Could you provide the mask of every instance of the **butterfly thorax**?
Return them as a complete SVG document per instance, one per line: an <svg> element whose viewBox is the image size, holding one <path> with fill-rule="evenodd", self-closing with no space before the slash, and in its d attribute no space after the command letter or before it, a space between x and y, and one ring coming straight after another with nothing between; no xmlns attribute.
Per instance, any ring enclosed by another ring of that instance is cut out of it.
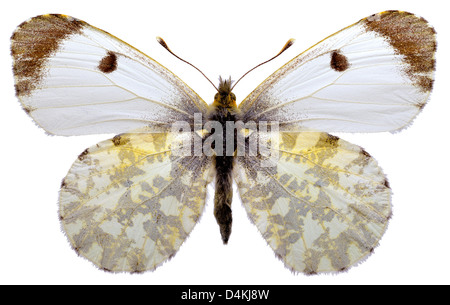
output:
<svg viewBox="0 0 450 305"><path fill-rule="evenodd" d="M232 110L237 111L236 98L236 97L232 91L231 83L232 83L231 79L227 80L223 80L220 78L219 86L218 89L218 93L215 95L213 104L211 105L214 107L220 107L234 109Z"/></svg>
<svg viewBox="0 0 450 305"><path fill-rule="evenodd" d="M236 130L232 128L230 135L230 128L227 129L227 122L236 122L238 119L238 109L236 105L236 97L231 91L231 80L220 80L218 91L214 98L214 102L211 106L208 118L210 122L220 123L222 130L222 149L218 149L218 143L214 143L214 147L215 153L213 158L216 172L214 206L214 214L219 226L223 242L227 244L231 231L232 218L231 207L232 197L233 193L232 188L232 175L234 160L234 153L236 149ZM232 149L226 147L232 145Z"/></svg>

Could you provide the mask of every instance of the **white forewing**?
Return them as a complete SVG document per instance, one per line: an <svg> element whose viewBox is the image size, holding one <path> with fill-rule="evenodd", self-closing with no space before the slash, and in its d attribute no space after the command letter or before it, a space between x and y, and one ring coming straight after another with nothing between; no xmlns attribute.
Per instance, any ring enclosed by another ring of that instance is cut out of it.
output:
<svg viewBox="0 0 450 305"><path fill-rule="evenodd" d="M206 113L207 105L186 85L174 75L155 61L115 37L84 22L67 16L57 15L46 15L33 18L18 27L12 38L12 50L17 94L25 109L35 121L49 133L59 135L75 135L101 133L120 133L142 127L161 128L167 131L171 123L177 121L192 121L194 112ZM30 65L34 61L40 65Z"/></svg>
<svg viewBox="0 0 450 305"><path fill-rule="evenodd" d="M368 132L395 131L407 126L421 110L427 101L433 82L435 42L435 33L425 20L405 12L385 12L365 19L329 37L295 58L273 74L242 102L240 106L246 120L279 121L287 130L307 128L331 132Z"/></svg>

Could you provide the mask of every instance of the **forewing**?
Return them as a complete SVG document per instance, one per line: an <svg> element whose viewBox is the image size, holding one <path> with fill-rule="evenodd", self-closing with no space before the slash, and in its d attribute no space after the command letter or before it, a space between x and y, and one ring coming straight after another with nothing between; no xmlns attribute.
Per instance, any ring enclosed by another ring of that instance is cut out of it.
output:
<svg viewBox="0 0 450 305"><path fill-rule="evenodd" d="M432 89L434 77L436 42L434 29L422 18L409 13L396 11L387 11L364 19L330 36L290 61L267 79L239 105L245 121L279 121L281 130L291 130L310 129L331 132L367 132L396 131L408 126L425 105Z"/></svg>
<svg viewBox="0 0 450 305"><path fill-rule="evenodd" d="M113 36L80 20L64 15L43 15L31 19L21 24L11 37L11 51L14 61L13 68L15 79L16 93L24 109L36 122L50 134L63 135L72 135L127 132L144 126L154 130L169 131L171 123L176 121L193 122L193 113L207 113L207 104L198 95L173 74L154 60Z"/></svg>
<svg viewBox="0 0 450 305"><path fill-rule="evenodd" d="M281 132L278 137L278 149L271 145L272 152L271 156L239 157L236 166L235 177L241 198L249 217L275 252L276 256L282 260L286 267L294 271L308 274L343 271L356 264L372 253L386 229L391 213L391 191L385 176L375 160L363 149L326 133L316 132ZM271 158L275 158L270 167L266 161Z"/></svg>
<svg viewBox="0 0 450 305"><path fill-rule="evenodd" d="M207 184L209 180L210 159L206 157L192 157L180 155L175 151L184 143L173 133L156 133L154 134L123 134L86 149L77 159L62 182L59 201L62 227L75 251L95 264L99 268L115 272L137 272L152 270L174 255L199 219L204 207Z"/></svg>

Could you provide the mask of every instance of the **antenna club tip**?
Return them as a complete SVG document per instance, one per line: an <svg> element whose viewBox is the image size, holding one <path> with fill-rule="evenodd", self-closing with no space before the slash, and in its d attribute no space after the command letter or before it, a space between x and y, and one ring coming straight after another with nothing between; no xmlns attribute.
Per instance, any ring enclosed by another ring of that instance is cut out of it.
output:
<svg viewBox="0 0 450 305"><path fill-rule="evenodd" d="M276 58L289 48L291 46L292 46L295 41L295 39L290 38L285 44L279 53L273 57L266 61L254 67L248 71L236 81L231 89L232 90L241 79L250 72L254 70L256 68Z"/></svg>
<svg viewBox="0 0 450 305"><path fill-rule="evenodd" d="M292 46L295 42L295 39L292 38L288 40L283 48L283 51L287 49Z"/></svg>
<svg viewBox="0 0 450 305"><path fill-rule="evenodd" d="M168 47L166 43L161 37L157 36L156 39L160 45L161 44L164 48L168 49Z"/></svg>

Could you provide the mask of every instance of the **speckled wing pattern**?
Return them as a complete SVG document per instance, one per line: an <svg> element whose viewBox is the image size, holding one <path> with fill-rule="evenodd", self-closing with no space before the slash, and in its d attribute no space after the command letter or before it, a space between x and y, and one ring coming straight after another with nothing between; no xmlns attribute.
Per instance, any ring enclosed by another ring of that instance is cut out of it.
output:
<svg viewBox="0 0 450 305"><path fill-rule="evenodd" d="M387 226L391 213L391 191L385 176L375 160L364 149L329 134L320 132L282 132L277 134L279 151L275 166L271 167L262 166L262 157L238 157L235 176L241 198L251 221L255 224L275 253L291 271L310 274L342 271L357 263L369 255L377 245Z"/></svg>
<svg viewBox="0 0 450 305"><path fill-rule="evenodd" d="M63 229L76 252L89 260L102 269L115 272L141 272L147 270L152 270L174 255L200 218L204 207L211 160L206 157L182 157L175 153L178 146L182 145L180 138L171 133L150 133L146 134L122 134L87 149L79 156L62 182L60 194L60 217Z"/></svg>
<svg viewBox="0 0 450 305"><path fill-rule="evenodd" d="M78 19L64 15L42 15L27 20L18 27L11 37L11 50L16 93L24 109L40 127L50 134L67 136L84 134L121 133L115 137L84 150L79 156L62 182L59 200L61 225L75 251L102 269L114 272L140 272L154 269L173 256L187 237L200 217L205 203L206 185L210 180L211 160L205 156L183 155L180 151L185 139L192 140L196 133L172 133L172 123L180 121L193 125L194 114L206 114L208 106L197 94L163 66L119 39Z"/></svg>
<svg viewBox="0 0 450 305"><path fill-rule="evenodd" d="M243 132L247 140L255 138L270 155L235 154L233 175L246 211L276 255L291 271L309 274L343 271L357 264L373 252L384 233L391 215L391 191L386 177L373 157L363 149L327 132L395 132L407 127L427 103L434 82L436 41L434 29L422 18L406 12L388 11L370 16L328 37L284 65L261 84L240 104L236 114L244 123L267 123L273 132ZM172 73L155 61L119 39L78 19L63 15L42 15L27 20L18 27L10 39L16 94L27 114L49 134L70 136L83 134L114 133L119 135L90 147L81 153L62 182L59 200L62 227L75 251L102 269L114 272L140 272L154 269L175 254L200 217L205 203L206 187L214 174L213 158L200 154L185 155L187 139L201 143L202 132L172 132L173 122L186 122L193 128L195 113L206 117L211 109L197 94Z"/></svg>
<svg viewBox="0 0 450 305"><path fill-rule="evenodd" d="M270 76L238 106L244 122L269 122L269 125L277 124L278 131L270 135L259 134L260 138L272 138L278 145L267 145L266 150L272 151L271 158L262 155L237 157L235 176L240 195L249 217L287 268L308 274L343 271L359 263L371 254L385 232L391 213L391 192L387 179L375 160L363 149L325 132L395 132L407 127L422 109L428 100L434 80L436 42L435 31L424 19L407 12L387 11L366 18L328 37L296 57ZM263 166L270 158L273 166Z"/></svg>

